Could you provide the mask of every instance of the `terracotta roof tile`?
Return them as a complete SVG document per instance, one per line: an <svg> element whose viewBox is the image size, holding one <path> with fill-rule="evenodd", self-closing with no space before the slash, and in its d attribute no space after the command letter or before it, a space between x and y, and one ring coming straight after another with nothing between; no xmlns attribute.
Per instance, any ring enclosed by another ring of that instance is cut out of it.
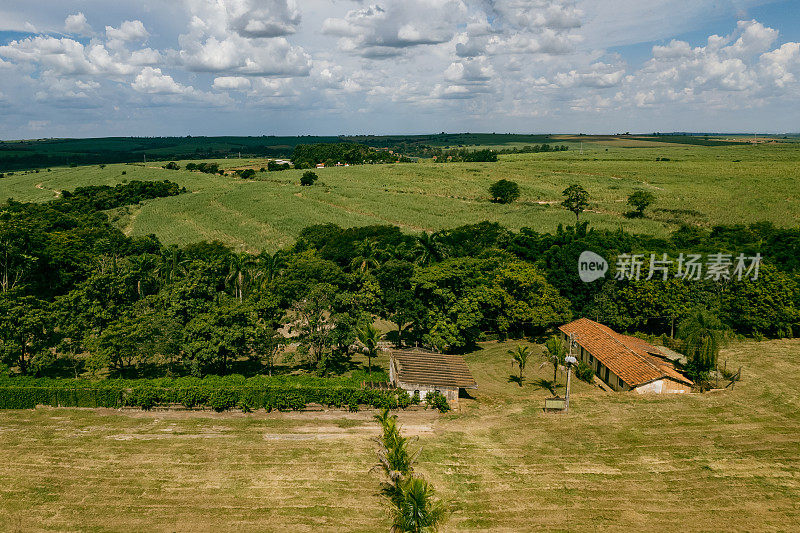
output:
<svg viewBox="0 0 800 533"><path fill-rule="evenodd" d="M471 388L478 388L464 359L460 356L435 353L395 350L391 352L391 356L397 363L398 374L396 379L403 383L411 385L426 385L446 387Z"/></svg>
<svg viewBox="0 0 800 533"><path fill-rule="evenodd" d="M629 386L634 387L660 379L665 378L691 385L693 382L675 370L671 363L660 358L666 355L642 339L617 333L606 326L585 318L581 318L558 328L568 336L575 334L577 343L588 351L612 372L618 376Z"/></svg>

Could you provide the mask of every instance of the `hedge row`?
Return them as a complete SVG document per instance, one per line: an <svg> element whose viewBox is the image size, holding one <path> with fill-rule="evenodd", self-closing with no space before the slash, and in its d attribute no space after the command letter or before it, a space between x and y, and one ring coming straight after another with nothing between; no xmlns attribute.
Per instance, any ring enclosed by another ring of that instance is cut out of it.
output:
<svg viewBox="0 0 800 533"><path fill-rule="evenodd" d="M178 404L188 408L209 407L219 411L234 408L250 411L258 409L275 410L299 410L311 402L333 407L347 406L352 410L357 410L360 405L392 409L408 407L413 401L405 391L393 391L366 389L351 387L273 387L226 386L220 387L198 386L167 388L151 386L138 386L126 389L98 386L92 387L18 386L2 384L0 388L0 409L29 409L41 405L60 407L139 407L143 409Z"/></svg>

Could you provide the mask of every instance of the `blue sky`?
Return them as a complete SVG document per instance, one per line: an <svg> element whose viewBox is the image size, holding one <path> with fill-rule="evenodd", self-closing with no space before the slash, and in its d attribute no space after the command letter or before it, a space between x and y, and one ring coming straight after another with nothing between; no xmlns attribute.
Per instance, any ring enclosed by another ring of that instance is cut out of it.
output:
<svg viewBox="0 0 800 533"><path fill-rule="evenodd" d="M375 0L144 0L113 4L104 0L31 0L24 2L0 2L0 138L130 135L234 135L423 133L437 131L572 132L596 133L670 131L798 132L800 122L800 1L736 0Z"/></svg>

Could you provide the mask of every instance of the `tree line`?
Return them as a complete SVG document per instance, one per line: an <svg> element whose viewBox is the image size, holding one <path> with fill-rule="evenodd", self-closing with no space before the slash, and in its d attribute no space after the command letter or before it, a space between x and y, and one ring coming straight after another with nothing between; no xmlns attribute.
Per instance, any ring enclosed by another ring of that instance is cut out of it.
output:
<svg viewBox="0 0 800 533"><path fill-rule="evenodd" d="M295 244L277 252L237 253L219 242L201 242L182 247L162 245L155 236L128 237L110 223L103 210L158 195L180 194L181 189L168 182L132 182L125 185L76 189L53 201L37 204L8 201L0 207L0 355L8 370L41 376L74 365L93 372L127 376L231 374L253 368L269 372L287 336L298 345L295 361L324 375L345 366L355 342L377 316L395 324L388 338L397 344L420 345L451 352L464 351L486 338L531 337L538 340L575 316L588 316L621 330L664 334L701 304L736 332L779 337L798 334L800 231L761 224L716 227L710 230L686 226L663 238L589 228L585 221L544 234L525 227L518 232L487 222L419 235L405 234L396 226L341 227L331 224L311 226L301 231ZM705 251L760 252L765 259L758 280L615 280L610 276L588 284L578 281L577 256L589 249L611 260L620 253Z"/></svg>

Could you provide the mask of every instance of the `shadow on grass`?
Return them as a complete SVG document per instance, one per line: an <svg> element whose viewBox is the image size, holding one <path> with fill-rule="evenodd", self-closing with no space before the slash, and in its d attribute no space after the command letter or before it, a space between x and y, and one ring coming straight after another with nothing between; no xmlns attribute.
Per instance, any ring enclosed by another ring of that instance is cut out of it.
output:
<svg viewBox="0 0 800 533"><path fill-rule="evenodd" d="M515 383L522 387L524 379L524 378L521 377L517 375L509 375L507 381L507 382L511 383Z"/></svg>
<svg viewBox="0 0 800 533"><path fill-rule="evenodd" d="M556 395L556 389L564 387L551 380L541 379L533 380L532 385L537 389L548 390L551 394Z"/></svg>

